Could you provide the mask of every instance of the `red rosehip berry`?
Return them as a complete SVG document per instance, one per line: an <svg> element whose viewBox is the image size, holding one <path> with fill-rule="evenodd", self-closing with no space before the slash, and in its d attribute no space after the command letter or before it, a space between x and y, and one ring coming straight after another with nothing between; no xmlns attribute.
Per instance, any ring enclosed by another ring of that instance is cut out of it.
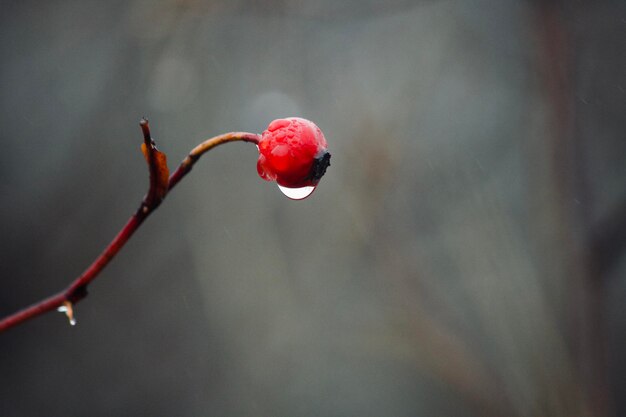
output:
<svg viewBox="0 0 626 417"><path fill-rule="evenodd" d="M267 181L276 181L279 186L290 188L315 187L321 179L330 163L330 155L327 149L327 142L321 130L313 122L301 118L294 117L283 119L279 119L272 121L263 133L258 145L260 154L257 165L257 169L260 176Z"/></svg>

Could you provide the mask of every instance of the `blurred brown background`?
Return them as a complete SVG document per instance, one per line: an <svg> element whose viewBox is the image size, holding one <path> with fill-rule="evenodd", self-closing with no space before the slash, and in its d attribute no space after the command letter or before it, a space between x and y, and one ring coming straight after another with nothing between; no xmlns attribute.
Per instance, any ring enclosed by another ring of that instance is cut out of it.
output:
<svg viewBox="0 0 626 417"><path fill-rule="evenodd" d="M62 289L89 264L137 207L147 187L147 171L140 150L139 117L149 117L156 140L174 167L193 146L209 136L233 130L262 131L273 118L297 115L314 120L327 135L333 163L313 197L292 203L256 175L256 149L237 143L214 150L201 161L90 288L90 296L76 307L78 326L70 327L62 315L53 312L0 335L0 415L5 416L608 416L626 416L626 163L626 4L622 1L302 1L1 1L0 8L0 314L4 315Z"/></svg>

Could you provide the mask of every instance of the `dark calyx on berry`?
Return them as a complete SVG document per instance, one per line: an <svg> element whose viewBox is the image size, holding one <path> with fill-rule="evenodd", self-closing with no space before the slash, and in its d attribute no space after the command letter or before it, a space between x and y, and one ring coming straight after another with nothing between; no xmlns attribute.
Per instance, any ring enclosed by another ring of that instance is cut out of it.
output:
<svg viewBox="0 0 626 417"><path fill-rule="evenodd" d="M314 159L310 174L309 179L316 184L322 178L330 164L331 154L325 149L321 154Z"/></svg>

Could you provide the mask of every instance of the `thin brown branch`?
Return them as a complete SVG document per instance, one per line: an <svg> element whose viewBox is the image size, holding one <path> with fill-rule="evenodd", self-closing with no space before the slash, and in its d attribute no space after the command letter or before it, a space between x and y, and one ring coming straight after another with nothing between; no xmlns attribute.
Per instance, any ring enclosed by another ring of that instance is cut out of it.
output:
<svg viewBox="0 0 626 417"><path fill-rule="evenodd" d="M224 143L238 141L248 142L258 144L261 135L245 132L232 132L214 137L205 141L193 148L187 157L183 160L178 168L169 178L169 186L168 190L170 190L191 170L193 166L202 155L215 147Z"/></svg>
<svg viewBox="0 0 626 417"><path fill-rule="evenodd" d="M192 167L202 155L217 146L229 142L241 141L258 144L259 135L245 132L231 132L208 139L193 149L167 181L162 180L164 165L166 170L164 155L160 157L151 137L147 119L142 119L140 123L144 137L144 153L148 162L150 173L150 187L148 192L137 211L130 218L120 231L104 250L83 273L70 284L65 290L14 313L0 320L0 333L29 319L64 306L69 318L72 311L72 306L87 296L87 285L92 282L121 249L143 222L158 206L167 193L190 171Z"/></svg>

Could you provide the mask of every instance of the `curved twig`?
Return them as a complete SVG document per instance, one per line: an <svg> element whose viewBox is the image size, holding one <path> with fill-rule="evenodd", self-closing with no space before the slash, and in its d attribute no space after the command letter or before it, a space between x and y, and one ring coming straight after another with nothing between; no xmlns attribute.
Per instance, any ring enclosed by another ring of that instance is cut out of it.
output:
<svg viewBox="0 0 626 417"><path fill-rule="evenodd" d="M202 155L217 146L229 142L241 141L258 144L260 136L254 133L240 132L232 132L213 137L196 146L169 177L166 184L162 178L163 173L167 171L164 154L157 150L151 137L148 121L144 118L140 123L144 137L144 153L149 166L150 174L150 187L140 206L105 249L82 274L78 277L64 290L54 295L16 312L0 320L0 333L27 320L53 310L62 309L70 320L70 324L74 322L72 306L87 296L87 285L92 282L104 268L115 256L149 215L154 211L169 192L186 174L190 172L193 166Z"/></svg>

